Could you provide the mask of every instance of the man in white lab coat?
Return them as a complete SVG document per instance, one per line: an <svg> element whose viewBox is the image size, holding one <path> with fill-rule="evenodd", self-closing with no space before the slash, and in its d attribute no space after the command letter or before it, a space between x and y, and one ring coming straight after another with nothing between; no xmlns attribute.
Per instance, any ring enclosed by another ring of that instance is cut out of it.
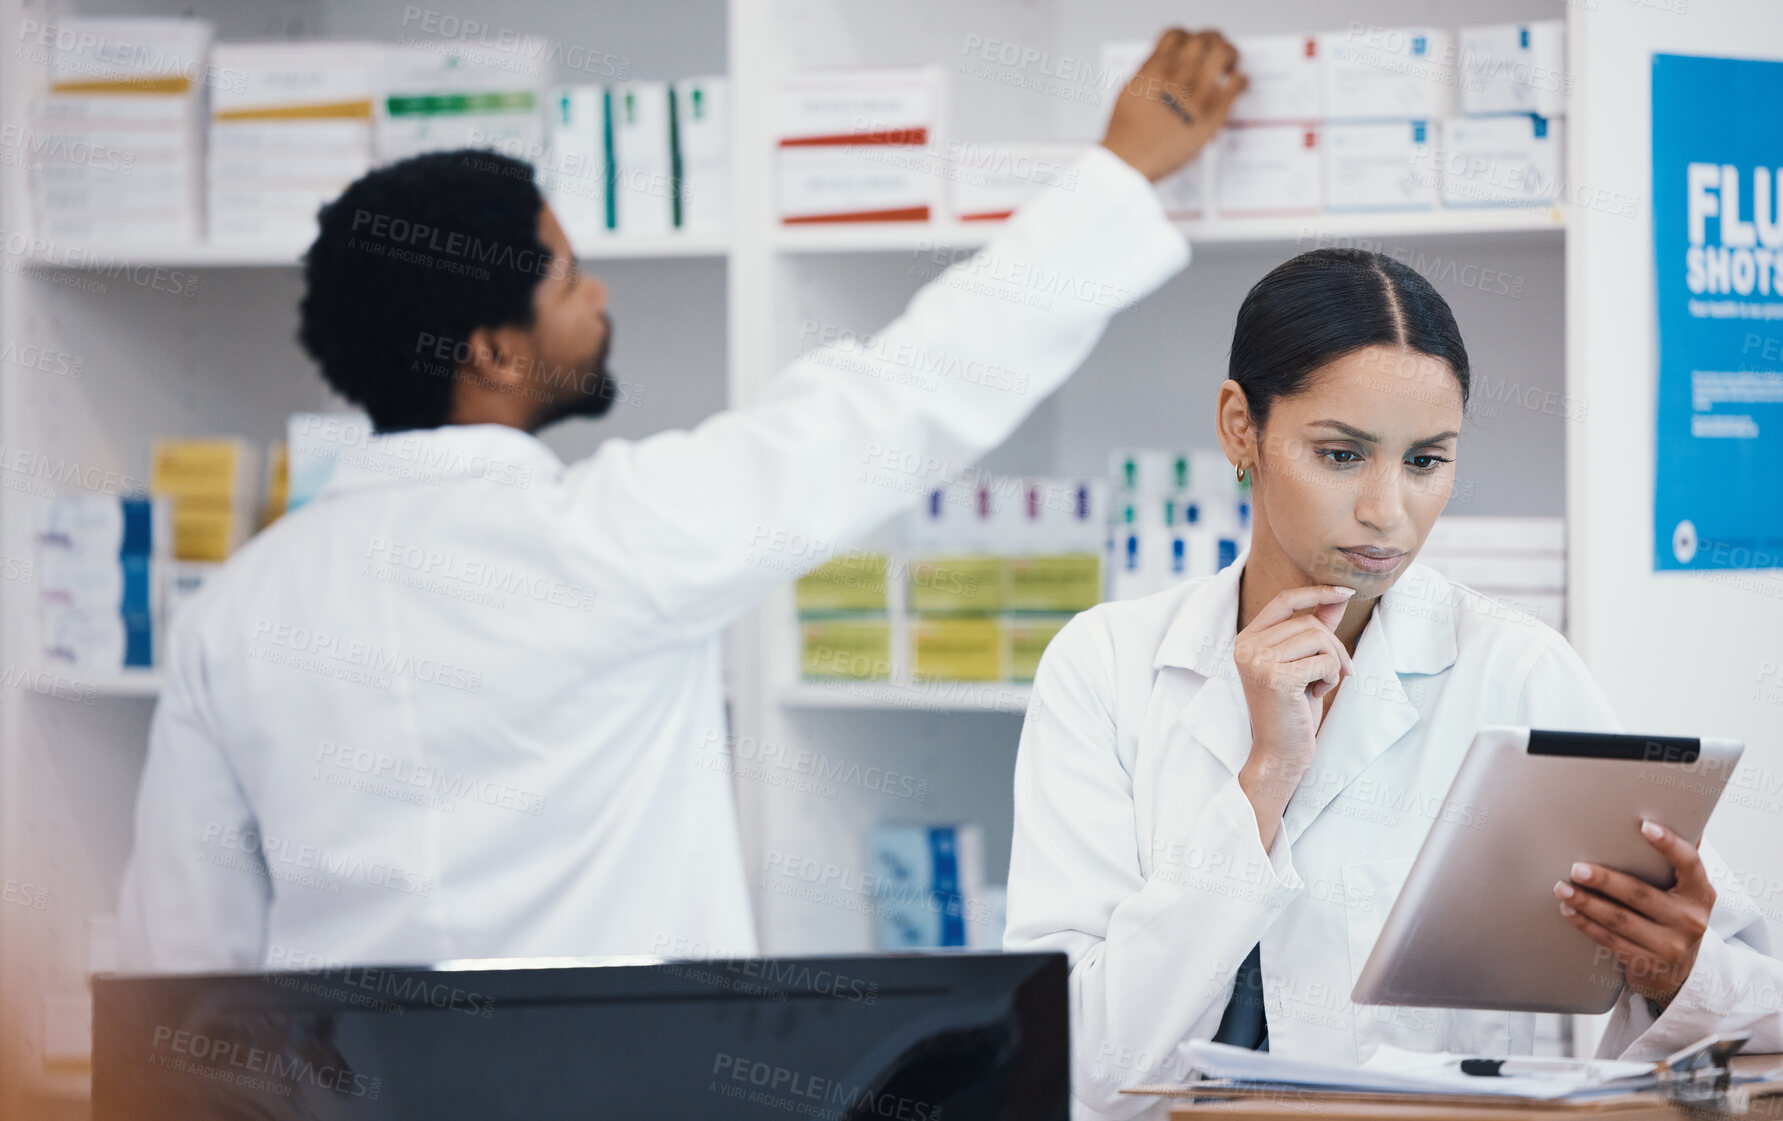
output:
<svg viewBox="0 0 1783 1121"><path fill-rule="evenodd" d="M719 633L772 587L825 558L800 542L849 543L938 482L925 465L965 466L998 443L1082 362L1113 314L1178 272L1189 253L1149 186L1199 154L1243 86L1231 46L1215 33L1170 32L1117 102L1105 140L1083 157L1074 189L1053 191L1012 218L982 252L921 291L867 351L837 348L795 361L758 404L636 442L609 440L590 458L566 466L532 433L561 416L600 414L618 394L606 372L605 287L582 273L525 165L483 152L425 157L367 175L327 209L307 261L302 340L336 390L365 408L383 436L342 450L322 494L248 544L174 622L120 905L123 967L159 971L433 961L465 957L640 953L753 954L756 943L724 747ZM899 359L913 353L944 356L949 370L1006 369L1018 376L910 378ZM888 487L884 477L912 462L926 467Z"/></svg>

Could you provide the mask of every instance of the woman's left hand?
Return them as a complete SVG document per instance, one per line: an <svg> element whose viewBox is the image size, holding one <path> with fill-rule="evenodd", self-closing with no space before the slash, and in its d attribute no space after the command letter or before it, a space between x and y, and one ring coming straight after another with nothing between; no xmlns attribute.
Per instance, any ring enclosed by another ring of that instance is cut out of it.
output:
<svg viewBox="0 0 1783 1121"><path fill-rule="evenodd" d="M1663 891L1633 876L1597 865L1574 863L1570 881L1558 881L1554 888L1563 915L1578 929L1619 958L1629 987L1665 1007L1676 995L1693 968L1717 896L1696 848L1671 830L1652 822L1643 822L1642 835L1675 867L1676 885Z"/></svg>

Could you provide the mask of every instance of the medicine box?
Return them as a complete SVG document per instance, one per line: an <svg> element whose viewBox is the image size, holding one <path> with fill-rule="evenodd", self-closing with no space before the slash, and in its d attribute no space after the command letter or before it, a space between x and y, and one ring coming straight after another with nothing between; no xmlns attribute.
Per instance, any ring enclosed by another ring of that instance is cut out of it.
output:
<svg viewBox="0 0 1783 1121"><path fill-rule="evenodd" d="M921 614L987 614L1002 610L1005 605L1007 567L1005 557L987 553L963 553L951 555L918 556L910 562L908 580L908 602L911 611Z"/></svg>
<svg viewBox="0 0 1783 1121"><path fill-rule="evenodd" d="M1432 27L1388 28L1354 21L1347 29L1319 34L1317 47L1322 57L1323 109L1327 121L1434 119L1450 114L1456 80L1454 38L1449 31Z"/></svg>
<svg viewBox="0 0 1783 1121"><path fill-rule="evenodd" d="M1573 80L1566 70L1565 23L1561 20L1462 27L1458 34L1460 111L1466 115L1532 113L1548 117L1563 116L1573 91Z"/></svg>
<svg viewBox="0 0 1783 1121"><path fill-rule="evenodd" d="M801 675L808 679L887 680L891 672L891 623L883 614L827 617L801 620Z"/></svg>
<svg viewBox="0 0 1783 1121"><path fill-rule="evenodd" d="M507 151L532 152L543 145L544 119L541 108L544 88L537 59L549 57L548 43L526 36L500 48L481 46L436 50L414 47L391 47L383 54L375 119L375 152L380 162L390 162L426 152L469 147L487 147Z"/></svg>
<svg viewBox="0 0 1783 1121"><path fill-rule="evenodd" d="M1029 200L1048 191L1069 191L1077 189L1077 163L1086 149L1079 144L959 142L946 144L943 153L953 194L953 215L960 221L1003 220Z"/></svg>
<svg viewBox="0 0 1783 1121"><path fill-rule="evenodd" d="M369 128L373 115L377 74L386 50L380 45L362 41L281 40L274 42L223 42L212 47L212 60L221 79L210 91L210 110L213 120L297 121L302 120L355 120Z"/></svg>
<svg viewBox="0 0 1783 1121"><path fill-rule="evenodd" d="M883 824L873 828L866 840L872 874L878 945L881 950L976 946L988 944L989 912L984 900L982 831L975 825Z"/></svg>
<svg viewBox="0 0 1783 1121"><path fill-rule="evenodd" d="M1233 44L1239 55L1239 67L1249 81L1244 93L1234 102L1229 120L1235 123L1294 123L1318 121L1323 117L1321 63L1316 35L1260 35L1233 37Z"/></svg>
<svg viewBox="0 0 1783 1121"><path fill-rule="evenodd" d="M1557 198L1563 164L1563 120L1534 116L1505 116L1501 117L1451 118L1442 123L1439 145L1424 160L1439 176L1443 205L1450 207L1495 206L1526 204L1547 205Z"/></svg>
<svg viewBox="0 0 1783 1121"><path fill-rule="evenodd" d="M772 101L776 145L776 210L783 223L853 221L927 221L941 212L945 167L934 146L942 110L942 71L936 67L896 70L851 70L811 72L784 79L776 88Z"/></svg>
<svg viewBox="0 0 1783 1121"><path fill-rule="evenodd" d="M1073 616L1069 614L1008 616L1004 619L1004 628L1008 651L1008 679L1013 682L1026 683L1033 681L1041 658L1047 646Z"/></svg>
<svg viewBox="0 0 1783 1121"><path fill-rule="evenodd" d="M187 18L86 16L65 14L57 17L50 60L52 84L57 87L124 84L141 93L185 93L196 89L223 84L209 71L209 56L215 28L209 21Z"/></svg>
<svg viewBox="0 0 1783 1121"><path fill-rule="evenodd" d="M1421 153L1433 142L1431 121L1330 124L1323 131L1325 165L1325 200L1328 211L1432 210L1438 202L1437 178L1419 166Z"/></svg>
<svg viewBox="0 0 1783 1121"><path fill-rule="evenodd" d="M678 191L677 226L697 232L718 232L729 228L731 207L730 99L728 79L722 76L684 79L671 84Z"/></svg>
<svg viewBox="0 0 1783 1121"><path fill-rule="evenodd" d="M913 677L918 681L996 681L1004 679L1003 631L1001 622L996 616L960 616L956 617L918 617L911 621L911 662Z"/></svg>
<svg viewBox="0 0 1783 1121"><path fill-rule="evenodd" d="M668 83L657 81L633 81L608 88L606 106L612 147L609 151L611 192L608 215L611 227L625 234L659 235L673 228L675 194Z"/></svg>
<svg viewBox="0 0 1783 1121"><path fill-rule="evenodd" d="M835 612L884 611L888 610L888 575L892 562L888 554L875 552L851 552L826 563L798 579L795 586L795 598L797 609L801 615Z"/></svg>
<svg viewBox="0 0 1783 1121"><path fill-rule="evenodd" d="M1223 129L1217 140L1215 207L1220 215L1233 217L1317 213L1322 207L1322 174L1319 125L1256 125Z"/></svg>
<svg viewBox="0 0 1783 1121"><path fill-rule="evenodd" d="M607 230L605 125L605 92L599 85L558 86L545 97L546 126L545 147L536 160L537 180L546 200L573 245L579 245Z"/></svg>
<svg viewBox="0 0 1783 1121"><path fill-rule="evenodd" d="M1100 553L1082 552L1011 556L1006 563L1006 590L1004 606L1008 611L1029 612L1077 612L1096 605L1102 598L1103 577Z"/></svg>

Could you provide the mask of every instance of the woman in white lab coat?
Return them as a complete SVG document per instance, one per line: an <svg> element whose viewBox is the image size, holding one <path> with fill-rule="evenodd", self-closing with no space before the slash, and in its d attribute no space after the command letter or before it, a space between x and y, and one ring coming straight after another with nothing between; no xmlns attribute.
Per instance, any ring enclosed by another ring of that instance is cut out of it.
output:
<svg viewBox="0 0 1783 1121"><path fill-rule="evenodd" d="M1389 257L1353 250L1321 250L1285 262L1256 285L1241 306L1216 420L1223 451L1254 490L1252 547L1224 571L1140 600L1106 604L1077 617L1050 645L1038 673L1017 761L1006 949L1065 951L1071 958L1075 1098L1081 1115L1133 1116L1155 1102L1118 1094L1122 1087L1184 1078L1187 1042L1212 1038L1311 1059L1356 1063L1384 1042L1411 1049L1525 1054L1534 1040L1529 1013L1354 1006L1348 995L1434 818L1474 812L1443 799L1474 732L1488 724L1613 731L1617 721L1588 671L1560 634L1413 561L1451 492L1470 370L1452 311L1423 277ZM1555 908L1622 962L1630 984L1608 1024L1599 1054L1656 1059L1730 1022L1758 1030L1750 1049L1783 1049L1777 1013L1783 966L1763 955L1763 927L1708 846L1699 851L1658 824L1649 841L1677 867L1677 887L1662 893L1607 869L1576 865L1570 881L1555 884Z"/></svg>

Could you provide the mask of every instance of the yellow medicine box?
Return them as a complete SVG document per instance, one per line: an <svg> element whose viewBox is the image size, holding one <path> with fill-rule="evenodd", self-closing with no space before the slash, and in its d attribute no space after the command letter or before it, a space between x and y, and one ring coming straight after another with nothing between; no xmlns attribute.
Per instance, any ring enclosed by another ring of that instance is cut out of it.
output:
<svg viewBox="0 0 1783 1121"><path fill-rule="evenodd" d="M996 617L927 617L912 620L912 675L918 680L995 681L1003 679L1003 624Z"/></svg>
<svg viewBox="0 0 1783 1121"><path fill-rule="evenodd" d="M1004 606L1011 611L1058 612L1069 613L1084 610L1102 601L1102 574L1101 557L1093 552L1012 557L1007 562L1007 592Z"/></svg>
<svg viewBox="0 0 1783 1121"><path fill-rule="evenodd" d="M801 622L801 673L808 679L886 680L890 677L891 625L886 616L812 618Z"/></svg>
<svg viewBox="0 0 1783 1121"><path fill-rule="evenodd" d="M1073 616L1067 615L1028 615L1007 617L1002 621L1008 648L1009 680L1013 682L1033 682L1042 654L1051 641Z"/></svg>
<svg viewBox="0 0 1783 1121"><path fill-rule="evenodd" d="M911 561L909 577L909 604L912 611L921 614L990 614L1004 610L1007 558L988 554L963 554L922 558Z"/></svg>
<svg viewBox="0 0 1783 1121"><path fill-rule="evenodd" d="M862 611L883 612L888 609L888 574L891 559L884 553L852 552L827 563L800 578L795 585L795 598L798 612L802 615L830 612Z"/></svg>

